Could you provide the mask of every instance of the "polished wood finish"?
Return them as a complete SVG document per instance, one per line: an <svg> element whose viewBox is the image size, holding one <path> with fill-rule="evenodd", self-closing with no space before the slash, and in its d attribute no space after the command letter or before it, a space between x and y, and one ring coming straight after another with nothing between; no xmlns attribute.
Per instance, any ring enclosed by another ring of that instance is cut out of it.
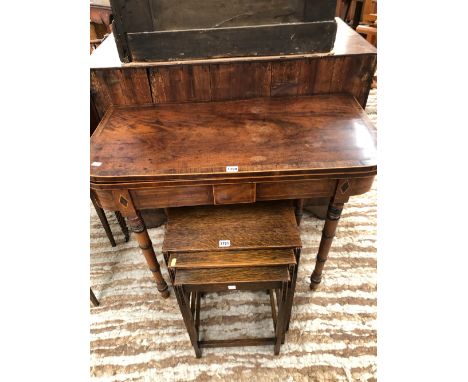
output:
<svg viewBox="0 0 468 382"><path fill-rule="evenodd" d="M199 336L198 332L196 328L196 316L194 316L194 313L190 308L189 298L184 290L184 288L179 286L180 287L174 287L174 290L184 322L197 358L201 358L201 351L199 347Z"/></svg>
<svg viewBox="0 0 468 382"><path fill-rule="evenodd" d="M91 94L99 116L103 116L110 105L120 105L177 102L190 102L276 96L326 94L340 92L352 94L364 108L376 67L376 49L341 20L337 18L337 34L333 49L333 55L301 55L283 56L247 57L224 59L210 59L179 62L150 62L142 64L121 64L114 39L109 37L91 54Z"/></svg>
<svg viewBox="0 0 468 382"><path fill-rule="evenodd" d="M174 269L194 268L198 269L205 268L220 268L243 267L268 266L283 265L296 265L296 259L293 250L288 248L286 249L233 250L225 251L196 252L182 252L172 253L169 258L168 263L169 268Z"/></svg>
<svg viewBox="0 0 468 382"><path fill-rule="evenodd" d="M331 202L329 206L326 219L323 230L318 253L316 259L316 264L313 272L310 278L311 282L309 289L316 290L321 281L323 268L328 257L329 252L341 214L343 207L343 203L335 203Z"/></svg>
<svg viewBox="0 0 468 382"><path fill-rule="evenodd" d="M232 182L232 179L213 178L206 181L196 180L170 182L175 185L167 188L174 190L178 190L177 194L182 195L178 201L175 197L165 198L163 201L157 198L158 192L152 191L165 188L164 182L141 182L117 184L93 184L93 186L99 206L105 209L115 210L119 208L115 203L113 197L112 190L122 188L131 188L131 192L135 201L135 205L139 210L143 204L145 209L179 206L196 205L213 204L213 200L212 196L202 200L195 194L191 197L192 184L196 183L209 181L211 184L208 189L211 189L213 185L225 182ZM303 190L296 190L289 186L289 177L277 177L278 180L275 187L278 191L266 197L265 195L261 198L257 195L255 200L267 200L296 199L304 197ZM312 197L311 195L317 194L318 200L323 202L327 207L329 198L333 195L336 187L336 178L340 176L339 174L320 174L313 177L321 176L322 178L329 177L326 181L333 182L328 194L324 194L322 189L316 190L317 183L315 180L309 182L308 197ZM359 195L365 193L372 187L373 176L359 178L353 178L353 195ZM263 185L269 182L262 182L263 178L269 180L268 176L251 178L252 181L257 181L256 185L257 191ZM242 178L234 180L239 182L243 182ZM281 183L285 184L284 189L281 189ZM304 175L308 178L312 175ZM143 197L141 191L145 191Z"/></svg>
<svg viewBox="0 0 468 382"><path fill-rule="evenodd" d="M352 183L347 179L342 179L337 182L336 190L330 201L327 212L327 215L323 229L315 266L314 270L310 277L311 282L310 287L311 290L316 290L322 279L322 274L325 263L327 261L329 253L336 230L344 205L349 200L349 196L353 194L353 188Z"/></svg>
<svg viewBox="0 0 468 382"><path fill-rule="evenodd" d="M287 266L281 266L267 266L245 267L214 268L210 269L177 269L174 285L184 285L189 291L191 286L204 285L206 290L208 286L215 287L220 291L225 290L229 290L228 286L235 284L237 290L245 289L252 290L259 290L280 288L282 282L289 282L289 274ZM259 287L259 280L263 284Z"/></svg>
<svg viewBox="0 0 468 382"><path fill-rule="evenodd" d="M371 188L376 169L375 130L356 100L347 94L296 97L266 98L249 100L155 105L111 108L92 137L91 158L91 185L99 207L121 212L140 232L139 241L149 265L153 271L160 291L166 294L167 290L139 212L142 209L215 204L215 200L225 203L249 202L255 200L290 199L287 219L291 227L284 231L273 224L275 216L263 219L242 217L238 219L238 227L223 227L223 216L219 215L209 223L200 218L208 211L225 209L232 211L250 206L246 204L195 207L194 219L187 207L170 209L168 214L181 214L185 216L184 224L179 227L168 222L167 232L178 232L165 237L164 252L219 250L219 240L231 239L231 249L287 248L296 234L301 211L300 199L314 196L329 199L336 203L345 203L350 196L365 193ZM226 166L238 166L237 172L228 172ZM256 237L251 233L258 229L261 235ZM296 214L292 206L293 200L296 200ZM320 281L317 271L313 280ZM172 243L169 237L178 237ZM255 188L255 197L250 193ZM321 259L326 256L323 249Z"/></svg>
<svg viewBox="0 0 468 382"><path fill-rule="evenodd" d="M205 346L236 346L256 344L263 344L264 339L258 341L250 339L210 341L206 343L198 340L200 293L234 290L268 290L275 333L274 342L274 352L278 354L289 325L299 262L301 241L295 218L295 209L290 201L223 206L211 206L167 209L168 222L163 248L164 256L174 287L177 292L180 307L189 332L192 332L192 345L197 338L196 356L200 356L199 348ZM219 249L219 237L230 240L229 247ZM274 231L276 235L269 235L268 228ZM181 301L184 292L186 302ZM186 307L190 305L190 314ZM275 290L276 300L272 291ZM259 249L244 249L250 247Z"/></svg>
<svg viewBox="0 0 468 382"><path fill-rule="evenodd" d="M294 253L296 261L296 265L293 267L289 267L290 276L291 282L289 286L289 292L285 298L286 310L286 315L284 320L285 330L283 333L283 338L281 339L281 343L284 343L284 338L285 332L289 331L289 327L293 302L295 291L297 279L297 275L300 261L301 249L299 248L295 248Z"/></svg>
<svg viewBox="0 0 468 382"><path fill-rule="evenodd" d="M230 240L230 245L227 249L233 250L242 249L289 248L301 246L299 231L297 227L293 209L288 201L283 202L250 204L246 205L209 206L169 209L166 233L163 245L163 252L204 251L219 250L219 240Z"/></svg>
<svg viewBox="0 0 468 382"><path fill-rule="evenodd" d="M209 65L185 65L183 66L167 66L149 67L148 71L149 85L152 92L153 99L153 103L184 102L191 101L207 101L211 100L211 78Z"/></svg>
<svg viewBox="0 0 468 382"><path fill-rule="evenodd" d="M114 198L119 207L121 214L126 217L130 227L130 229L134 234L138 242L140 248L144 256L156 282L157 288L163 298L169 297L169 292L167 284L162 275L160 269L153 247L144 223L139 212L135 209L132 198L128 191L124 190L114 192Z"/></svg>
<svg viewBox="0 0 468 382"><path fill-rule="evenodd" d="M213 192L213 186L209 185L191 186L189 185L183 188L181 188L176 186L152 188L143 188L135 189L132 193L136 202L136 208L141 209L155 208L176 207L190 205L199 205L212 204L214 203Z"/></svg>
<svg viewBox="0 0 468 382"><path fill-rule="evenodd" d="M334 181L330 179L319 179L321 180L290 181L284 180L277 182L264 182L256 184L256 200L260 201L265 200L272 200L298 198L317 198L329 195L333 192L336 185Z"/></svg>
<svg viewBox="0 0 468 382"><path fill-rule="evenodd" d="M295 219L294 208L291 201L281 201L221 206L213 206L178 208L167 209L168 222L163 247L164 256L184 320L197 357L201 356L200 348L207 347L274 344L274 351L277 355L285 338L285 332L289 325L300 251L301 242ZM201 294L233 290L268 290L275 333L275 337L264 339L245 339L205 341L199 339L200 309ZM219 238L230 240L230 246L220 248ZM267 236L266 227L276 232L274 236ZM244 249L250 247L259 249Z"/></svg>
<svg viewBox="0 0 468 382"><path fill-rule="evenodd" d="M256 190L255 188L256 184L254 183L242 183L240 184L229 184L213 185L214 203L218 205L223 204L246 203L251 203L255 202Z"/></svg>
<svg viewBox="0 0 468 382"><path fill-rule="evenodd" d="M93 183L106 183L132 181L163 181L219 174L226 175L226 166L238 166L238 176L279 174L293 175L305 172L319 174L338 172L360 175L375 174L375 160L374 129L366 114L352 97L343 94L244 100L202 103L164 104L148 106L114 107L110 109L93 135L91 141L91 161L103 163L98 167L91 167L91 179Z"/></svg>
<svg viewBox="0 0 468 382"><path fill-rule="evenodd" d="M274 344L274 351L275 355L279 354L281 344L284 338L285 324L288 306L287 302L289 273L287 266L272 267L236 268L229 268L229 272L223 269L208 269L195 270L181 269L176 271L174 288L184 322L197 358L202 357L200 348L207 347L244 346ZM277 302L270 298L271 309L275 314L271 316L275 322L275 337L203 341L199 339L200 293L227 290L231 290L234 286L236 290L250 290L279 289ZM278 314L276 315L276 303L278 308ZM192 295L192 303L189 302ZM229 286L226 281L231 282Z"/></svg>

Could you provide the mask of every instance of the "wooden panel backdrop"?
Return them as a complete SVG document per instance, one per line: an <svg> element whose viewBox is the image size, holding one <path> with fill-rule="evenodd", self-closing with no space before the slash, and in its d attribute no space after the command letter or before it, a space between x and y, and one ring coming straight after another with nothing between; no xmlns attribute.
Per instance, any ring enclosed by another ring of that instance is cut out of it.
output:
<svg viewBox="0 0 468 382"><path fill-rule="evenodd" d="M141 67L98 69L91 70L91 93L97 111L101 119L110 104L121 105L155 103L209 101L291 95L306 95L336 93L344 92L353 95L364 109L370 88L372 77L376 67L376 55L349 55L263 61L255 61L219 63L188 64Z"/></svg>

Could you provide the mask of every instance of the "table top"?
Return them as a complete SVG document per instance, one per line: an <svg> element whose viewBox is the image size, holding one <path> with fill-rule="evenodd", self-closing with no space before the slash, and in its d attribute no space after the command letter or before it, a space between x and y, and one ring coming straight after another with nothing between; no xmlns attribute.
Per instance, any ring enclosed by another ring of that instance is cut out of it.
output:
<svg viewBox="0 0 468 382"><path fill-rule="evenodd" d="M111 183L145 181L164 181L182 179L198 179L217 174L224 176L256 176L339 173L350 174L374 175L376 171L375 129L365 113L354 98L347 94L292 97L278 97L230 101L124 106L110 107L91 139L91 181L95 183Z"/></svg>
<svg viewBox="0 0 468 382"><path fill-rule="evenodd" d="M113 35L109 35L99 47L93 51L90 57L90 65L91 69L119 68L132 67L141 67L173 65L200 63L217 63L247 61L270 61L288 59L293 59L303 57L314 57L328 55L337 55L376 54L376 48L351 28L340 18L336 18L337 24L337 34L332 52L328 53L322 53L279 56L251 57L222 58L179 61L174 61L143 63L122 63L119 58L117 49Z"/></svg>
<svg viewBox="0 0 468 382"><path fill-rule="evenodd" d="M182 252L232 250L279 248L298 248L302 247L299 231L294 214L294 208L291 201L277 201L273 202L258 202L254 204L238 204L218 206L205 206L172 208L168 209L168 221L162 251L167 252ZM229 239L229 247L220 248L219 241Z"/></svg>

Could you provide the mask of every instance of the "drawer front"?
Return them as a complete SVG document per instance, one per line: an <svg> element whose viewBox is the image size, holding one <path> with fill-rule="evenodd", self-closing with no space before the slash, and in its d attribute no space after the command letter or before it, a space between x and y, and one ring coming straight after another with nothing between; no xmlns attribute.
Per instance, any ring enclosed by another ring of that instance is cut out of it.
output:
<svg viewBox="0 0 468 382"><path fill-rule="evenodd" d="M333 195L336 185L336 180L324 179L317 180L308 180L279 182L272 182L258 183L256 186L256 200L294 199L307 198L324 197Z"/></svg>
<svg viewBox="0 0 468 382"><path fill-rule="evenodd" d="M238 184L227 184L213 185L214 204L220 205L223 204L250 203L255 202L255 183L240 183Z"/></svg>
<svg viewBox="0 0 468 382"><path fill-rule="evenodd" d="M182 206L213 204L213 193L211 185L203 185L199 186L166 187L150 188L152 189L135 189L131 191L136 208L140 209L153 208L175 207Z"/></svg>

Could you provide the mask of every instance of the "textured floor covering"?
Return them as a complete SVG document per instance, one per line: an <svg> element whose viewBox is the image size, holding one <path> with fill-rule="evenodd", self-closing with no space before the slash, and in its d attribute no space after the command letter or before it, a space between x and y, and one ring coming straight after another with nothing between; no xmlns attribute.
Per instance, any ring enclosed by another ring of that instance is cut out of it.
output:
<svg viewBox="0 0 468 382"><path fill-rule="evenodd" d="M195 357L173 293L166 301L159 297L150 273L134 239L125 243L114 216L107 214L118 245L112 249L93 209L91 207L91 285L102 306L91 308L90 320L91 376L92 381L349 381L376 381L376 311L376 267L376 181L372 191L364 195L351 198L343 213L324 273L322 284L316 292L309 291L309 276L313 269L323 223L305 212L301 226L303 248L290 329L279 356L274 356L272 346L258 347L204 349L201 360ZM244 335L267 335L273 331L267 296L263 293L244 292L230 295L207 295L202 302L201 324L205 338L226 338ZM161 249L165 227L148 230L156 251ZM372 90L366 110L376 124L376 91ZM168 280L167 271L162 267L164 277ZM159 254L158 261L164 262Z"/></svg>

